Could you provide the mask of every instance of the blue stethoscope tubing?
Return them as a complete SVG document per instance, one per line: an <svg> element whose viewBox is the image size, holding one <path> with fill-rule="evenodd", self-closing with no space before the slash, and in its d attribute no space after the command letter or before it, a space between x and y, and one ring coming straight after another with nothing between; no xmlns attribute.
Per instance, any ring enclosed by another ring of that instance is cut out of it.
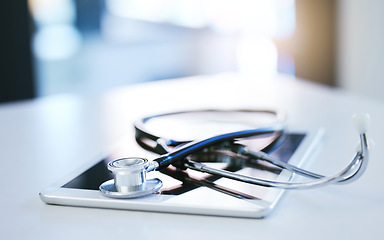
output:
<svg viewBox="0 0 384 240"><path fill-rule="evenodd" d="M182 147L176 150L153 160L155 162L159 165L154 170L160 169L168 166L173 163L178 161L183 160L188 156L192 154L200 151L206 148L228 141L239 138L244 138L253 136L270 134L275 133L282 130L283 128L279 126L272 126L274 127L269 127L246 130L228 133L216 136L199 141L187 143Z"/></svg>

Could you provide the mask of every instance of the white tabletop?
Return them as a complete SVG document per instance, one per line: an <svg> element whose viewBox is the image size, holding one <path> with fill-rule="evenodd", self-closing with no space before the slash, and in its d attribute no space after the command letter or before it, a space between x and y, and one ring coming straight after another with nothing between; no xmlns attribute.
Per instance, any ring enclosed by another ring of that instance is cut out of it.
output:
<svg viewBox="0 0 384 240"><path fill-rule="evenodd" d="M112 91L102 96L85 97L62 95L27 101L0 105L0 146L1 160L0 177L4 187L0 200L0 239L195 239L199 238L230 239L315 239L381 239L384 234L382 219L384 212L383 160L384 156L383 141L384 103L378 102L340 90L282 76L264 82L231 74L213 75L132 85ZM273 213L264 219L250 219L114 210L46 205L40 200L38 194L41 190L67 175L107 149L120 139L133 133L132 121L143 116L170 111L203 108L266 108L282 108L287 112L289 125L303 128L324 127L326 131L322 145L306 166L312 170L325 174L334 173L343 167L353 156L358 136L352 125L351 116L357 112L368 112L372 119L369 135L376 143L371 155L371 161L364 176L350 185L325 187L320 189L291 191L287 193Z"/></svg>

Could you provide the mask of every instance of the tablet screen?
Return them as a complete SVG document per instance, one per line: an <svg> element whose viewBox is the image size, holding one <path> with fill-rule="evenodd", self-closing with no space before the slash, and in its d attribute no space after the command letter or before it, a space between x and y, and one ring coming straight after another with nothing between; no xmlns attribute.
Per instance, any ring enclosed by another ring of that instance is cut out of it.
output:
<svg viewBox="0 0 384 240"><path fill-rule="evenodd" d="M163 181L163 188L158 192L165 195L179 195L198 190L201 188L206 188L238 198L253 199L262 199L266 192L266 188L223 178L216 176L191 170L185 170L181 171L171 166L159 172L153 173ZM230 155L222 154L215 152L215 157L220 160L207 162L200 160L210 166L241 174L269 180L273 180L278 179L281 169L265 162L257 160L241 159ZM100 185L104 182L114 177L107 169L107 163L112 160L108 157L101 160L78 176L62 186L64 188L69 188L91 190L98 190ZM267 152L272 157L287 162L303 140L306 135L301 133L290 133L285 136L284 141L275 148L268 149ZM196 160L202 159L197 155L195 155ZM208 153L204 153L205 158Z"/></svg>

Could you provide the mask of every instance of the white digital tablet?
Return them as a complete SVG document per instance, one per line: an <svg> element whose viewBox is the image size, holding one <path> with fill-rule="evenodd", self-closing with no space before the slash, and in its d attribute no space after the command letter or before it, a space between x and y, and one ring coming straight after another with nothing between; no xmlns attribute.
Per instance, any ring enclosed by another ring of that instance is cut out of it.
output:
<svg viewBox="0 0 384 240"><path fill-rule="evenodd" d="M159 172L149 172L147 178L158 178L162 180L163 186L159 191L148 196L130 199L114 199L103 196L99 190L99 185L113 177L107 168L107 163L115 158L118 154L111 152L110 156L90 162L88 166L73 173L67 178L41 192L40 197L45 203L50 204L84 207L105 208L122 210L146 211L176 213L255 218L262 218L272 211L281 198L285 190L253 185L190 170L180 171L171 166ZM268 150L269 155L299 167L309 157L311 152L318 144L321 137L321 131L294 131L287 134L281 144ZM221 162L208 162L210 166L221 168L241 174L266 179L280 181L291 181L294 177L290 172L255 161L246 161L228 156ZM137 157L137 154L143 154L143 150L137 145L128 147L131 157ZM150 153L147 157L154 157Z"/></svg>

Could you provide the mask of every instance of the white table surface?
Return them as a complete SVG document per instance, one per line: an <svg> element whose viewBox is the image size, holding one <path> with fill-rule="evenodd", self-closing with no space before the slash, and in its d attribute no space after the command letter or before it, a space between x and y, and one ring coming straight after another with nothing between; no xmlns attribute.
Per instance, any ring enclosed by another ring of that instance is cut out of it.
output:
<svg viewBox="0 0 384 240"><path fill-rule="evenodd" d="M284 239L383 239L384 189L383 171L384 167L384 126L384 103L375 101L340 90L282 76L264 82L231 74L213 75L132 85L117 89L102 96L82 97L71 95L61 95L28 101L0 104L0 178L3 185L0 201L0 239L201 239ZM304 128L325 127L326 131L322 144L307 167L324 174L331 174L342 168L353 157L358 138L350 117L357 112L368 112L372 119L369 135L376 143L371 155L371 161L364 176L353 184L342 186L330 186L320 189L292 191L287 193L273 213L264 219L250 219L99 209L47 205L39 199L38 192L67 175L107 149L120 139L133 133L132 121L140 117L168 111L202 108L266 108L282 108L287 112L290 125Z"/></svg>

